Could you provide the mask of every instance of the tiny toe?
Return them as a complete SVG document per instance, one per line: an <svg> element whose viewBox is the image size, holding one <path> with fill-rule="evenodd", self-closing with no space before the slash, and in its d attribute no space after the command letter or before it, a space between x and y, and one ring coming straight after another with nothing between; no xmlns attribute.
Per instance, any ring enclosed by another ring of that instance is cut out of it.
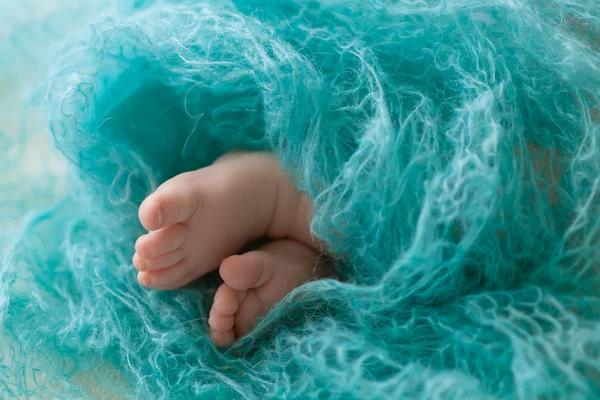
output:
<svg viewBox="0 0 600 400"><path fill-rule="evenodd" d="M273 274L274 270L273 257L269 254L263 251L253 251L241 255L229 257L222 262L220 269L220 274L225 283L236 290L245 290L258 287L264 284Z"/></svg>
<svg viewBox="0 0 600 400"><path fill-rule="evenodd" d="M191 180L190 174L181 174L161 185L154 193L144 200L139 209L139 218L144 228L150 231L154 231L166 226L186 221L195 213L200 204L201 198L199 193L196 189L195 182Z"/></svg>
<svg viewBox="0 0 600 400"><path fill-rule="evenodd" d="M147 267L144 260L139 256L137 252L136 252L133 257L133 264L135 267L137 269L141 271L145 270L148 268Z"/></svg>
<svg viewBox="0 0 600 400"><path fill-rule="evenodd" d="M135 248L140 257L147 259L155 258L175 250L184 245L189 231L187 227L181 224L173 224L157 231L154 231L140 237L136 242Z"/></svg>
<svg viewBox="0 0 600 400"><path fill-rule="evenodd" d="M178 263L183 260L187 256L184 250L180 248L171 252L167 253L155 258L149 259L141 259L141 268L138 267L139 270L144 271L153 271L167 268L172 266Z"/></svg>
<svg viewBox="0 0 600 400"><path fill-rule="evenodd" d="M222 284L217 291L214 298L214 302L211 310L208 323L210 327L211 336L215 344L219 347L225 347L234 343L235 339L235 335L233 331L235 324L236 318L235 314L240 306L240 302L245 301L248 291L238 291L233 289L226 284Z"/></svg>
<svg viewBox="0 0 600 400"><path fill-rule="evenodd" d="M149 271L142 271L138 276L138 280L140 274L143 275L143 279L147 282L146 286L164 290L171 290L179 288L191 282L199 276L194 265L190 263L189 259L185 258L183 260L167 268Z"/></svg>
<svg viewBox="0 0 600 400"><path fill-rule="evenodd" d="M217 347L226 347L232 345L235 341L235 336L234 332L230 330L228 331L222 331L214 329L211 329L210 333L213 341Z"/></svg>
<svg viewBox="0 0 600 400"><path fill-rule="evenodd" d="M215 312L222 315L233 315L238 310L239 304L245 297L245 293L240 292L233 289L227 285L225 284L220 286L215 294L213 306L211 312Z"/></svg>
<svg viewBox="0 0 600 400"><path fill-rule="evenodd" d="M146 287L152 287L152 283L148 278L146 273L140 271L139 273L138 271L137 279L140 284Z"/></svg>
<svg viewBox="0 0 600 400"><path fill-rule="evenodd" d="M214 313L210 315L208 323L211 329L223 331L228 331L233 329L234 323L234 315L223 315Z"/></svg>

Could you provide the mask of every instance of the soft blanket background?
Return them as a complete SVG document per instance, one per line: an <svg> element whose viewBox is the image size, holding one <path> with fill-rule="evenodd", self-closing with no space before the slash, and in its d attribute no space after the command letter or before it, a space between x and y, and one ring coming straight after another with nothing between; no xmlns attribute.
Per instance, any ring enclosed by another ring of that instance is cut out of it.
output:
<svg viewBox="0 0 600 400"><path fill-rule="evenodd" d="M336 0L136 1L46 2L31 0L14 5L0 4L0 49L6 56L0 67L2 150L0 309L1 326L0 391L2 398L231 398L600 399L600 335L598 283L600 252L599 184L600 6L596 1L468 1ZM206 335L206 317L217 281L212 275L182 290L161 293L138 286L131 263L134 240L142 231L136 220L137 206L159 183L182 171L202 167L233 147L276 151L293 180L316 201L315 233L330 245L342 282L328 279L302 286L271 311L252 334L226 353L215 349ZM25 93L23 107L14 100Z"/></svg>

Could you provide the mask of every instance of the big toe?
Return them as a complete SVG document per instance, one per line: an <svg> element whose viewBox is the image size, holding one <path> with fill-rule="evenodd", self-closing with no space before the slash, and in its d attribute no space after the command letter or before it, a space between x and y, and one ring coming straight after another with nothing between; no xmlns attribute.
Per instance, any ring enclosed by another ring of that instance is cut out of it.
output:
<svg viewBox="0 0 600 400"><path fill-rule="evenodd" d="M234 289L241 291L258 287L264 284L273 274L275 265L271 261L272 255L263 251L255 251L240 255L235 255L224 260L221 265L219 271L220 275L224 282Z"/></svg>
<svg viewBox="0 0 600 400"><path fill-rule="evenodd" d="M189 173L185 173L175 177L161 185L155 192L143 201L139 209L138 215L141 223L147 231L155 231L166 226L183 222L187 220L193 215L200 205L201 199L200 195Z"/></svg>

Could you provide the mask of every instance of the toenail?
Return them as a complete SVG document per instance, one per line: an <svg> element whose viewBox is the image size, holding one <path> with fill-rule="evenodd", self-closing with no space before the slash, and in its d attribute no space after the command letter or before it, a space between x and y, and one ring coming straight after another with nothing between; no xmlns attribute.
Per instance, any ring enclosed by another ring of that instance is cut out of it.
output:
<svg viewBox="0 0 600 400"><path fill-rule="evenodd" d="M162 209L160 205L158 205L157 210L158 223L160 227L162 227L163 217Z"/></svg>

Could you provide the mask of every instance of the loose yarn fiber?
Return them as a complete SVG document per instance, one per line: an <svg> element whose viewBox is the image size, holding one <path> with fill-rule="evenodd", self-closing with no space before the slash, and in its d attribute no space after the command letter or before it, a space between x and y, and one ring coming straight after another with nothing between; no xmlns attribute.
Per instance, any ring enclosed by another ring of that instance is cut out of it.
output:
<svg viewBox="0 0 600 400"><path fill-rule="evenodd" d="M546 399L600 399L600 2L593 0L364 0L265 0L90 2L104 13L85 16L86 34L60 36L62 46L40 95L56 148L69 162L64 196L12 226L2 247L0 315L4 343L0 350L0 398L97 398L93 388L130 399ZM314 234L324 240L334 256L339 277L305 284L272 309L251 334L227 351L216 350L207 336L206 318L218 280L212 275L178 291L162 292L139 287L131 262L134 240L143 231L137 220L137 207L160 183L181 172L201 168L233 148L274 151L295 183L315 201ZM53 21L79 18L65 11L49 17ZM35 192L26 192L22 203L31 206ZM3 191L13 183L2 179Z"/></svg>

